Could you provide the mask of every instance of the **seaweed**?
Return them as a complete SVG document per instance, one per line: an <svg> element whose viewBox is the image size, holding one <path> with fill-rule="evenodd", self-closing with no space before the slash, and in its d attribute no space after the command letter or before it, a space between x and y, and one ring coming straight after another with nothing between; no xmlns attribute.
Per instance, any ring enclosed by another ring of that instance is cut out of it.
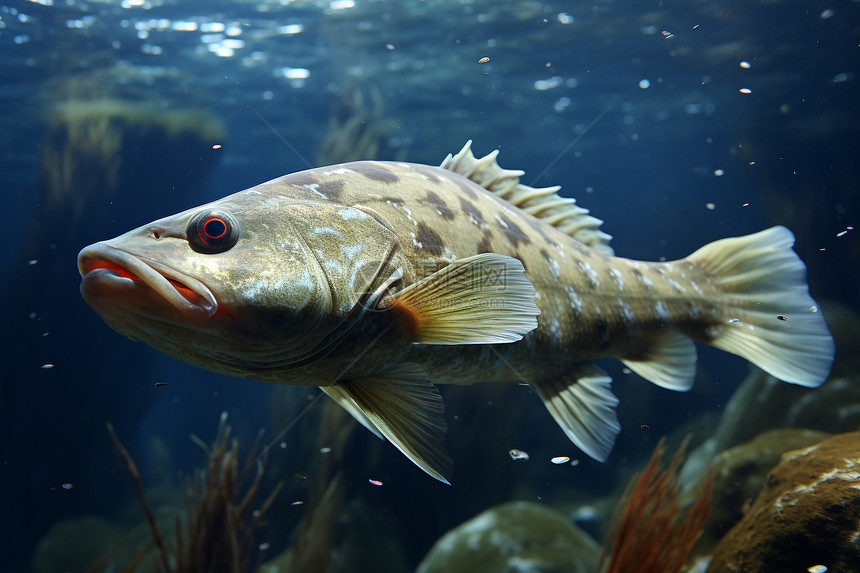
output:
<svg viewBox="0 0 860 573"><path fill-rule="evenodd" d="M693 545L703 530L710 506L713 474L709 476L695 498L687 507L683 507L680 497L680 468L689 438L684 441L667 467L661 470L661 461L665 450L663 438L657 445L645 469L630 481L614 512L598 568L605 573L674 573L681 571L688 559Z"/></svg>
<svg viewBox="0 0 860 573"><path fill-rule="evenodd" d="M156 550L154 557L156 569L165 573L211 573L215 572L236 573L256 570L267 545L258 545L255 540L257 532L266 524L265 516L282 487L283 481L277 484L257 509L251 509L259 493L263 474L263 464L256 453L259 448L259 434L246 460L240 466L237 441L231 438L231 428L226 423L226 415L222 415L217 434L211 447L195 436L191 438L207 452L207 464L184 481L183 490L186 505L184 518L177 517L172 539L164 535L146 498L136 464L117 436L111 424L107 426L115 451L131 478L149 527L151 540ZM129 573L135 571L151 548L147 542L122 570ZM89 570L95 572L103 570L112 550ZM255 474L249 485L243 489L242 484L246 483L255 469Z"/></svg>

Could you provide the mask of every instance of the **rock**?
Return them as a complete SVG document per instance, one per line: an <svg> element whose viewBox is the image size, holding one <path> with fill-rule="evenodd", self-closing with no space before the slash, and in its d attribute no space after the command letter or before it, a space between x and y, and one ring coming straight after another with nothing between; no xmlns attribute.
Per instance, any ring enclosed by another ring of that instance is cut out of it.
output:
<svg viewBox="0 0 860 573"><path fill-rule="evenodd" d="M120 540L124 532L114 523L96 516L84 516L55 523L40 541L32 560L31 566L34 573L53 573L65 571L85 571L100 558L107 554L113 544ZM122 566L118 565L117 570Z"/></svg>
<svg viewBox="0 0 860 573"><path fill-rule="evenodd" d="M765 485L768 473L778 462L785 452L818 443L827 438L829 434L812 430L786 428L764 432L752 440L719 453L713 458L709 469L685 484L685 492L696 493L706 477L713 471L715 476L713 484L711 508L702 535L695 546L694 553L698 555L710 555L721 538L742 519L744 513Z"/></svg>
<svg viewBox="0 0 860 573"><path fill-rule="evenodd" d="M727 533L717 546L708 571L712 573L751 571L802 571L816 565L826 566L828 571L855 572L860 562L860 431L835 436L807 448L786 453L768 476L767 483L741 521Z"/></svg>
<svg viewBox="0 0 860 573"><path fill-rule="evenodd" d="M684 483L693 480L695 475L706 472L715 456L724 450L752 440L761 433L776 428L807 428L835 434L853 430L860 426L860 384L856 378L831 378L819 388L807 388L782 382L760 370L754 368L729 401L713 435L691 453L681 473Z"/></svg>
<svg viewBox="0 0 860 573"><path fill-rule="evenodd" d="M489 509L447 533L436 542L417 569L416 573L501 573L508 572L529 573L590 573L596 570L601 548L593 539L574 525L563 515L543 505L518 500Z"/></svg>

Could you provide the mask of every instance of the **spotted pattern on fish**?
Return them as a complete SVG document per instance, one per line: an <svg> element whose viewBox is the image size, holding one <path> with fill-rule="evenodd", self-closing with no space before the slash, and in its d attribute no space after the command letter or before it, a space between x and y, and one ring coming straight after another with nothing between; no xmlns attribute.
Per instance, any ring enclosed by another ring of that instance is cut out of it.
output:
<svg viewBox="0 0 860 573"><path fill-rule="evenodd" d="M593 289L599 288L600 282L598 277L598 273L594 269L588 262L581 260L577 261L577 265L586 278L589 286Z"/></svg>
<svg viewBox="0 0 860 573"><path fill-rule="evenodd" d="M461 209L472 223L479 228L484 228L488 226L483 216L474 203L467 198L462 196L458 197Z"/></svg>
<svg viewBox="0 0 860 573"><path fill-rule="evenodd" d="M426 224L422 222L418 223L416 238L419 243L421 243L423 249L427 251L432 255L441 255L444 247L444 242L441 236Z"/></svg>
<svg viewBox="0 0 860 573"><path fill-rule="evenodd" d="M334 181L325 181L319 184L318 191L332 201L338 202L339 200L344 187L344 182L336 180Z"/></svg>
<svg viewBox="0 0 860 573"><path fill-rule="evenodd" d="M409 165L412 170L419 174L431 183L439 183L440 179L438 175L431 169L426 169L425 166L417 164L404 164Z"/></svg>
<svg viewBox="0 0 860 573"><path fill-rule="evenodd" d="M440 216L449 221L453 220L455 216L455 212L449 207L445 201L440 198L437 194L432 191L428 191L425 200L436 208L437 211Z"/></svg>
<svg viewBox="0 0 860 573"><path fill-rule="evenodd" d="M618 290L623 292L624 288L624 281L622 272L618 269L610 267L608 270L608 272Z"/></svg>
<svg viewBox="0 0 860 573"><path fill-rule="evenodd" d="M479 199L478 192L473 184L468 180L464 178L460 178L455 180L453 180L462 193L467 198L471 201L478 201Z"/></svg>
<svg viewBox="0 0 860 573"><path fill-rule="evenodd" d="M475 249L476 254L490 253L494 252L492 242L489 234L487 234L482 237L480 241L477 245Z"/></svg>
<svg viewBox="0 0 860 573"><path fill-rule="evenodd" d="M350 165L352 170L369 179L376 182L391 184L397 183L401 178L394 173L392 169L384 166L377 162L356 162Z"/></svg>
<svg viewBox="0 0 860 573"><path fill-rule="evenodd" d="M517 249L522 244L526 244L530 243L530 239L522 231L517 225L504 215L498 215L498 221L502 226L504 235L511 244Z"/></svg>

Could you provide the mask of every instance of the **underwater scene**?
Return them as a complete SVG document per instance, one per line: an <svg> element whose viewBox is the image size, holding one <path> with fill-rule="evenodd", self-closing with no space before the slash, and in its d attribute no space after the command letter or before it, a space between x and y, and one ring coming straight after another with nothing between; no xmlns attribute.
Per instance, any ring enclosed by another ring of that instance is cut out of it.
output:
<svg viewBox="0 0 860 573"><path fill-rule="evenodd" d="M486 573L859 572L860 568L860 107L860 3L855 0L653 1L415 0L0 0L0 177L8 241L2 258L3 358L0 364L0 572L295 572Z"/></svg>

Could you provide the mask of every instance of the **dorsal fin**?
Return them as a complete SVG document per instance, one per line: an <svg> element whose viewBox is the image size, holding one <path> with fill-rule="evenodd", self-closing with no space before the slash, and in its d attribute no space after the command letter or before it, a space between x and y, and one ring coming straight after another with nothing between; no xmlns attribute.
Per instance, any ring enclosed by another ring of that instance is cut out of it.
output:
<svg viewBox="0 0 860 573"><path fill-rule="evenodd" d="M577 205L575 199L560 197L557 193L561 186L535 188L519 183L519 177L525 173L519 170L505 170L496 163L497 149L482 158L476 158L471 151L471 140L469 140L458 154L453 156L449 154L442 163L441 167L462 175L527 213L557 228L585 245L610 255L614 253L609 243L612 237L600 230L601 220L589 215L589 210Z"/></svg>

